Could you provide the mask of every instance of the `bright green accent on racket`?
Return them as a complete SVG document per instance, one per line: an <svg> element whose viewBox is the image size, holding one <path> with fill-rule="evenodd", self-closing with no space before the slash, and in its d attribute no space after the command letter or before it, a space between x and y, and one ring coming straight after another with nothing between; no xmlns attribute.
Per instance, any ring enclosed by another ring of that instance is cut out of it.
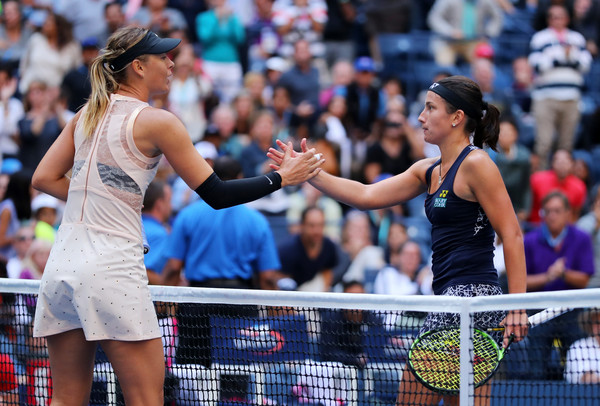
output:
<svg viewBox="0 0 600 406"><path fill-rule="evenodd" d="M408 366L418 380L431 390L447 394L458 394L460 387L460 328L451 328L447 329L430 331L423 334L411 345L408 358ZM473 336L473 356L471 357L474 375L474 386L478 387L486 383L493 375L497 369L500 362L504 357L506 349L500 348L493 338L484 331L474 329ZM512 335L508 344L513 341Z"/></svg>

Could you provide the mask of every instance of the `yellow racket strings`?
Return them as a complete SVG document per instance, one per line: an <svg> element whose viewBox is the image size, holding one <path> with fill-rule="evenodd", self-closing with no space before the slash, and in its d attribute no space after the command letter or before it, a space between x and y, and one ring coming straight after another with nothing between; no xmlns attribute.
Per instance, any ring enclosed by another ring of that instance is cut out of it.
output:
<svg viewBox="0 0 600 406"><path fill-rule="evenodd" d="M431 387L444 391L458 391L460 387L460 329L450 329L433 332L424 336L413 344L410 359L411 367L417 376ZM490 336L484 332L475 329L473 340L473 355L472 360L473 364L474 382L476 387L485 381L494 371L499 361L498 346Z"/></svg>

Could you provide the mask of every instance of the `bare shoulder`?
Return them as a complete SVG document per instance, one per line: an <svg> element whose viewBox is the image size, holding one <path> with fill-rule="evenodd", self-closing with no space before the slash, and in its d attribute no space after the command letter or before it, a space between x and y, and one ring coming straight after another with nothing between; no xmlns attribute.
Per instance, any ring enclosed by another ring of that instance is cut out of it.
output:
<svg viewBox="0 0 600 406"><path fill-rule="evenodd" d="M80 109L80 110L76 112L74 116L72 117L70 121L74 123L74 124L78 122L83 113L83 109Z"/></svg>
<svg viewBox="0 0 600 406"><path fill-rule="evenodd" d="M426 169L428 168L437 162L440 158L439 156L434 156L436 157L430 157L421 159L415 162L413 165L416 168L420 168L424 167Z"/></svg>
<svg viewBox="0 0 600 406"><path fill-rule="evenodd" d="M429 158L424 158L417 161L408 169L424 183L426 183L425 179L426 171L439 160L439 157L433 157Z"/></svg>
<svg viewBox="0 0 600 406"><path fill-rule="evenodd" d="M501 179L499 170L497 166L486 151L482 149L477 149L469 153L461 165L460 170L462 174L468 180L470 185L473 185L472 181L489 185L494 184L492 183ZM480 181L485 180L485 183Z"/></svg>
<svg viewBox="0 0 600 406"><path fill-rule="evenodd" d="M413 170L419 173L421 173L421 171L424 175L428 168L435 164L440 158L439 157L424 158L417 161L410 167L410 170Z"/></svg>
<svg viewBox="0 0 600 406"><path fill-rule="evenodd" d="M187 133L186 129L182 122L172 113L165 110L150 107L142 110L136 120L134 126L134 137L136 144L141 151L149 156L155 156L159 153L165 153L184 146L191 146L191 140Z"/></svg>
<svg viewBox="0 0 600 406"><path fill-rule="evenodd" d="M479 149L475 149L468 154L461 165L461 166L470 171L473 170L473 171L486 169L487 167L491 167L496 168L496 166L486 151L478 148Z"/></svg>
<svg viewBox="0 0 600 406"><path fill-rule="evenodd" d="M142 109L135 123L135 132L142 138L149 140L155 145L160 145L162 150L163 142L181 142L182 139L189 139L185 126L178 117L169 111L152 107Z"/></svg>
<svg viewBox="0 0 600 406"><path fill-rule="evenodd" d="M142 109L136 121L136 127L141 127L150 131L153 130L163 130L167 127L174 126L181 123L179 119L172 113L166 110L151 107Z"/></svg>
<svg viewBox="0 0 600 406"><path fill-rule="evenodd" d="M68 124L64 127L68 129L68 131L74 131L82 115L82 113L83 109L81 109L66 123Z"/></svg>

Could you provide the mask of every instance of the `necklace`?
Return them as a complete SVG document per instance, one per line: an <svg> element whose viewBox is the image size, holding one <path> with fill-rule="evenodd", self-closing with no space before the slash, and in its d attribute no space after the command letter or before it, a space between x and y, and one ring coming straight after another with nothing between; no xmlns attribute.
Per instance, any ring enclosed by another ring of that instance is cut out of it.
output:
<svg viewBox="0 0 600 406"><path fill-rule="evenodd" d="M448 173L448 170L442 177L442 164L440 161L439 169L438 186L442 184L443 180L444 180Z"/></svg>

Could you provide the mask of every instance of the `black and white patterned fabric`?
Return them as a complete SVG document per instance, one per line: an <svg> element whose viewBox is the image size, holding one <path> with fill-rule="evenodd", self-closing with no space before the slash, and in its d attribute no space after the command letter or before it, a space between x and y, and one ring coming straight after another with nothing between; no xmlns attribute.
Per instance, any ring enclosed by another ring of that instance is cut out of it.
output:
<svg viewBox="0 0 600 406"><path fill-rule="evenodd" d="M486 296L499 295L503 292L499 286L486 284L463 284L461 285L454 285L447 288L442 295L450 296L467 297ZM429 313L420 331L421 334L428 331L460 326L460 313L436 312ZM471 324L478 328L482 329L498 327L501 321L505 318L507 313L504 311L489 311L485 312L480 312L472 314L472 319ZM503 331L489 333L499 344L503 338Z"/></svg>

